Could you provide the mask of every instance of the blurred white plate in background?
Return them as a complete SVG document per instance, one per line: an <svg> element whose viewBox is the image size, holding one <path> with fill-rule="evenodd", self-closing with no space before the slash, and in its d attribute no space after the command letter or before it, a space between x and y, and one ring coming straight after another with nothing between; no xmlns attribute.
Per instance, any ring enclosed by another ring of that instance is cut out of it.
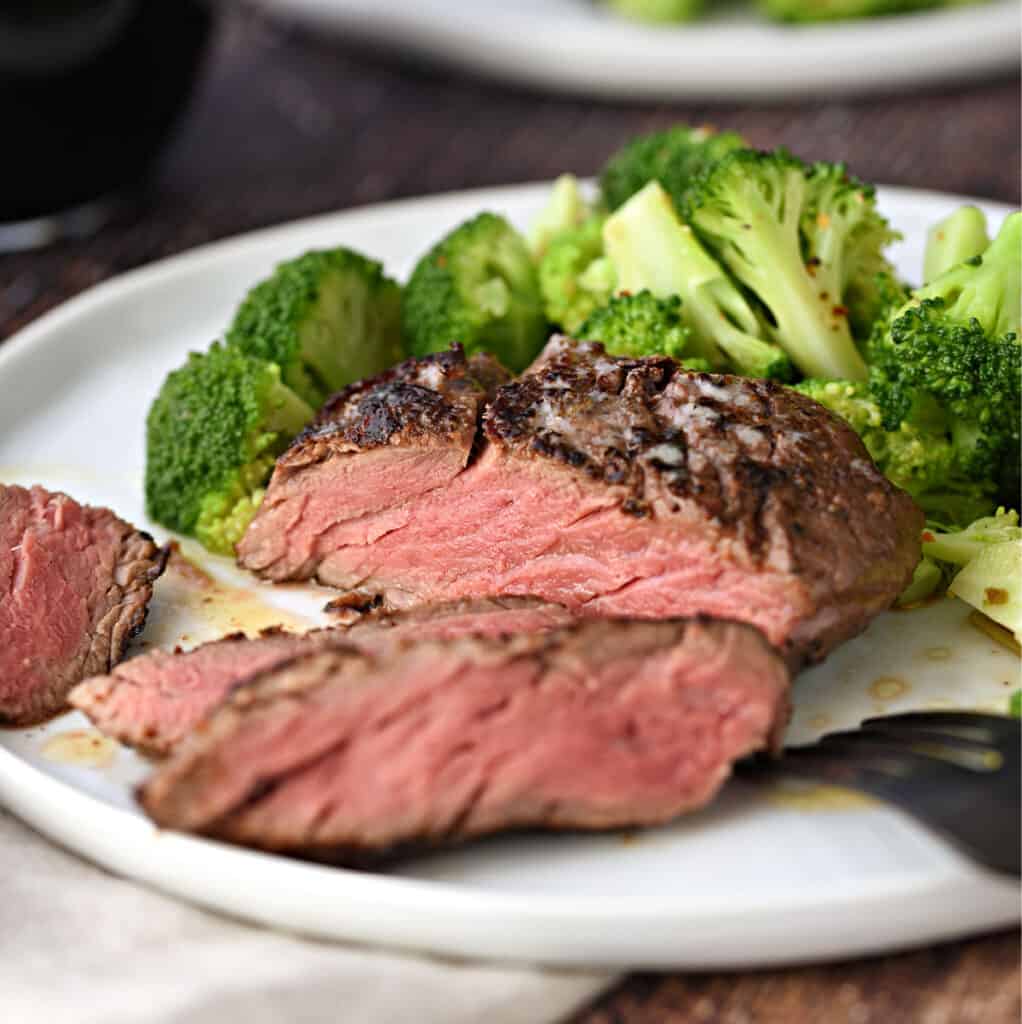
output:
<svg viewBox="0 0 1022 1024"><path fill-rule="evenodd" d="M710 808L662 828L626 834L510 836L399 863L384 875L328 868L158 830L140 813L132 792L150 766L134 752L112 744L94 767L56 757L89 722L77 712L30 730L0 730L0 802L39 831L107 868L185 898L256 922L333 939L377 943L452 955L592 966L703 967L748 966L850 956L954 937L1019 921L1018 886L985 873L892 808L813 790L806 793L733 782ZM454 225L485 208L503 212L523 228L541 206L549 186L530 184L392 203L320 217L211 245L103 283L36 321L0 347L0 480L66 490L80 500L105 505L164 540L168 533L145 518L142 493L144 420L148 406L167 372L224 330L240 297L278 262L310 249L346 244L372 254L403 280L420 254ZM967 623L968 607L949 598L925 609L880 616L867 632L796 681L788 742L806 742L826 731L851 727L871 715L937 706L1004 711L1019 676L1018 658ZM193 643L231 630L230 614L255 601L316 622L329 591L313 587L272 587L199 550L198 558L212 573L240 591L231 601L191 608L178 601L170 574L158 583L144 638L150 644ZM905 236L893 256L904 277L918 279L926 227L963 202L958 197L881 188L880 207ZM982 202L996 228L1007 209Z"/></svg>
<svg viewBox="0 0 1022 1024"><path fill-rule="evenodd" d="M629 22L585 0L258 0L266 8L330 30L346 40L359 39L518 84L606 98L790 99L817 100L836 94L893 91L912 85L975 77L1015 67L1019 62L1022 10L1016 0L995 0L961 7L809 26L790 26L767 22L747 0L738 6L713 9L696 22L675 26L648 26Z"/></svg>

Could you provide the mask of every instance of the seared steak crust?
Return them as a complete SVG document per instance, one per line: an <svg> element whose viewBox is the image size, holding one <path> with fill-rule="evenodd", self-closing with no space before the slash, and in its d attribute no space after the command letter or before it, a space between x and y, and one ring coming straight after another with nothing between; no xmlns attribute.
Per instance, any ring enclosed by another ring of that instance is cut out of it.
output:
<svg viewBox="0 0 1022 1024"><path fill-rule="evenodd" d="M488 354L477 354L468 359L459 345L447 351L406 361L376 377L351 385L331 397L312 423L296 440L293 447L299 448L311 442L338 441L360 449L397 444L441 443L472 441L480 407L510 375Z"/></svg>
<svg viewBox="0 0 1022 1024"><path fill-rule="evenodd" d="M107 671L120 660L130 639L143 629L154 580L162 573L167 556L148 535L135 529L107 509L81 505L65 494L0 484L0 721L21 726L39 722L62 709L69 689L85 676Z"/></svg>
<svg viewBox="0 0 1022 1024"><path fill-rule="evenodd" d="M607 828L660 823L709 801L729 774L733 761L753 751L776 746L787 717L788 672L757 630L718 621L610 622L578 625L542 635L396 644L373 656L343 647L294 659L238 687L207 721L191 734L140 791L141 802L157 823L254 846L330 860L383 852L412 843L454 842L508 828Z"/></svg>

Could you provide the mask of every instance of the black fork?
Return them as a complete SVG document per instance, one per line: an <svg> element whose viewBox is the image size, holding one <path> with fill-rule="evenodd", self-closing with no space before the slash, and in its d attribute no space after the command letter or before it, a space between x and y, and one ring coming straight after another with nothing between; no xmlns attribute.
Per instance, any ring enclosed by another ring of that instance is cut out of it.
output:
<svg viewBox="0 0 1022 1024"><path fill-rule="evenodd" d="M781 775L823 780L874 796L899 807L946 838L985 867L1001 873L1020 876L1020 806L1022 802L1020 743L1022 732L1019 720L991 714L963 712L915 712L868 719L857 730L827 734L813 745L787 748L779 759L759 758L749 764L745 772L760 777Z"/></svg>

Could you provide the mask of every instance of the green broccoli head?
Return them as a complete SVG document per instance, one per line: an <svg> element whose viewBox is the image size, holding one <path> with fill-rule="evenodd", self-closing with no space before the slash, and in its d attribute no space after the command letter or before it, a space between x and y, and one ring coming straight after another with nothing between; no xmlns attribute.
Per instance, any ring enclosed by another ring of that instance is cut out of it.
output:
<svg viewBox="0 0 1022 1024"><path fill-rule="evenodd" d="M853 19L905 13L940 6L942 0L759 0L759 8L770 19L787 22L814 22Z"/></svg>
<svg viewBox="0 0 1022 1024"><path fill-rule="evenodd" d="M818 164L809 166L782 150L765 153L739 149L711 166L686 193L687 218L707 246L767 312L771 325L770 333L802 373L811 377L865 380L867 369L853 341L849 324L848 289L867 253L880 260L879 250L890 234L876 210L872 189L848 177L841 165Z"/></svg>
<svg viewBox="0 0 1022 1024"><path fill-rule="evenodd" d="M595 311L575 334L580 340L599 341L610 355L637 357L664 355L683 362L689 342L689 331L683 324L680 313L681 301L677 296L660 299L645 290L635 294L622 295L612 298L607 305Z"/></svg>
<svg viewBox="0 0 1022 1024"><path fill-rule="evenodd" d="M409 352L416 357L447 349L452 342L460 342L468 353L482 349L493 354L510 370L523 370L541 349L546 337L546 324L536 271L525 242L503 217L486 211L456 228L438 243L417 264L405 288L401 319L404 339Z"/></svg>
<svg viewBox="0 0 1022 1024"><path fill-rule="evenodd" d="M879 469L897 486L909 493L929 517L953 524L967 523L990 512L994 508L996 487L991 480L977 480L962 472L952 440L939 427L935 429L921 423L900 422L891 430L886 429L883 411L871 395L868 383L859 381L809 379L795 385L795 389L815 400L846 420L859 436Z"/></svg>
<svg viewBox="0 0 1022 1024"><path fill-rule="evenodd" d="M869 347L871 391L890 430L906 422L946 438L951 446L956 474L964 479L991 486L998 497L1010 504L1018 504L1022 391L1022 347L1019 342L1020 250L1022 246L1022 215L1016 214L1007 220L1000 234L983 255L950 270L914 294L910 304L875 331Z"/></svg>
<svg viewBox="0 0 1022 1024"><path fill-rule="evenodd" d="M226 335L228 345L248 354L280 365L284 382L311 405L319 406L329 394L355 381L380 372L403 358L400 331L400 286L384 275L381 265L351 250L342 248L325 251L313 251L278 266L272 276L255 286L242 302Z"/></svg>
<svg viewBox="0 0 1022 1024"><path fill-rule="evenodd" d="M594 311L607 303L614 289L615 277L613 268L604 254L602 234L603 217L594 215L574 229L562 231L549 242L538 268L539 285L546 317L569 333L574 333Z"/></svg>
<svg viewBox="0 0 1022 1024"><path fill-rule="evenodd" d="M929 229L924 253L923 280L927 284L955 266L982 254L990 244L985 215L975 206L963 205Z"/></svg>
<svg viewBox="0 0 1022 1024"><path fill-rule="evenodd" d="M609 7L621 15L636 20L657 23L669 23L693 20L702 10L702 0L606 0Z"/></svg>
<svg viewBox="0 0 1022 1024"><path fill-rule="evenodd" d="M718 371L730 369L742 375L790 380L793 371L787 354L777 345L763 337L763 324L718 262L707 253L689 226L679 220L669 196L658 182L650 182L607 219L603 232L606 251L613 265L619 289L634 293L647 289L657 297L680 296L682 321L690 328L689 359L699 358Z"/></svg>
<svg viewBox="0 0 1022 1024"><path fill-rule="evenodd" d="M603 201L608 210L614 211L650 182L659 182L677 208L681 209L685 193L692 182L708 167L732 151L746 146L744 140L734 132L717 133L713 128L678 125L666 130L637 137L629 142L609 159L600 175L600 188Z"/></svg>
<svg viewBox="0 0 1022 1024"><path fill-rule="evenodd" d="M168 375L147 416L145 490L148 515L170 528L197 537L208 549L229 555L255 513L276 458L314 414L313 409L282 382L279 367L235 349L214 344L206 354L191 354L184 366Z"/></svg>

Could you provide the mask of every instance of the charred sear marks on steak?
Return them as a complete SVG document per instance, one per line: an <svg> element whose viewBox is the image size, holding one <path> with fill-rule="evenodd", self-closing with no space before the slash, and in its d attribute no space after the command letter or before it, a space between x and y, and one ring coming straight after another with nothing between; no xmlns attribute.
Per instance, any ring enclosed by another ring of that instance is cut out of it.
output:
<svg viewBox="0 0 1022 1024"><path fill-rule="evenodd" d="M467 360L460 345L449 350L418 359L409 359L381 375L352 385L333 396L294 444L297 448L310 441L338 438L359 449L414 442L429 438L441 441L460 436L467 426L474 430L480 407L498 386L509 379L507 372L490 356L480 353Z"/></svg>
<svg viewBox="0 0 1022 1024"><path fill-rule="evenodd" d="M764 541L763 509L770 495L801 493L808 503L823 494L830 503L843 478L860 477L855 489L871 486L890 490L851 429L810 400L774 382L685 371L668 358L633 359L607 356L599 343L580 343L559 336L551 341L533 368L523 378L501 388L483 418L486 437L519 455L554 459L622 491L622 510L638 517L679 511L679 501L692 499L721 524L747 524L747 539L754 548Z"/></svg>

